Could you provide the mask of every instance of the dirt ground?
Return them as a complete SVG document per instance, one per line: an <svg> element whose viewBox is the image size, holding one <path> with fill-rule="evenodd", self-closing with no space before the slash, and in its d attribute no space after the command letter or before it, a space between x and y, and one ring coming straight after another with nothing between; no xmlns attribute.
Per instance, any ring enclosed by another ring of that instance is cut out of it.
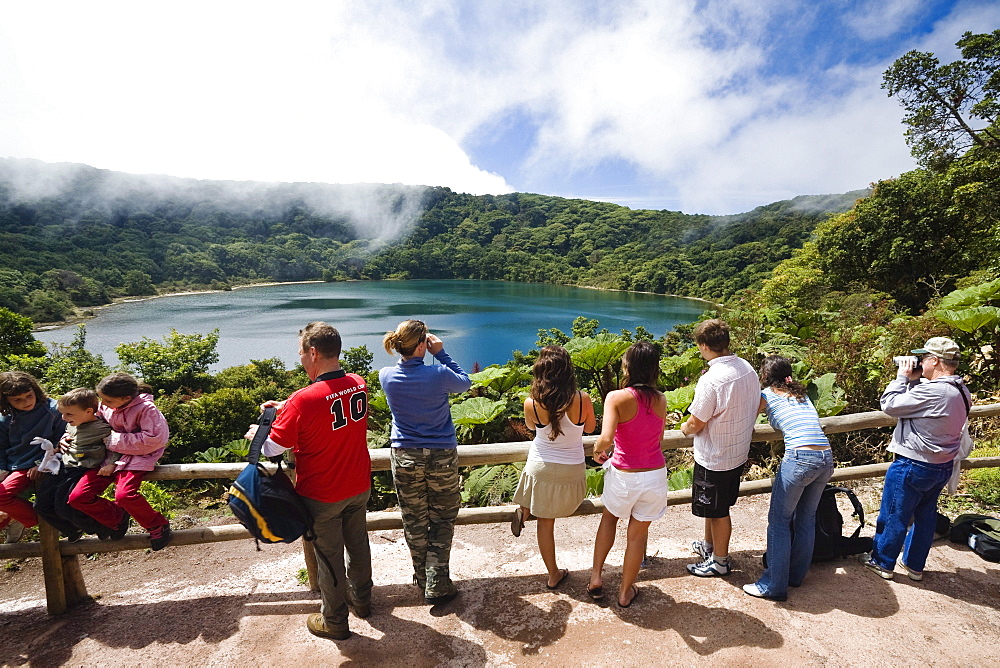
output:
<svg viewBox="0 0 1000 668"><path fill-rule="evenodd" d="M923 583L910 582L902 573L885 582L850 559L815 565L802 588L792 590L786 604L747 597L740 588L760 575L768 496L741 499L733 511L735 529L732 548L735 570L728 578L700 579L687 574L683 565L695 561L687 548L700 527L687 506L673 507L651 527L649 551L657 557L639 576L639 599L628 609L618 609L611 594L598 605L585 592L598 516L563 519L555 524L559 559L572 573L558 592L546 591L532 523L514 540L506 525L458 526L451 565L462 594L451 603L430 607L410 582L409 558L400 530L371 533L375 579L372 616L364 620L350 619L354 637L339 643L310 636L305 627L305 615L318 610L318 596L296 582L296 573L304 564L301 545L266 545L256 553L252 540L169 548L157 553L131 552L105 555L82 563L88 587L97 600L54 618L45 613L40 559L26 560L18 571L0 574L0 664L16 666L101 665L107 666L384 665L428 666L605 665L928 665L961 666L990 664L1000 636L1000 567L945 539L934 544ZM624 543L623 524L605 576L606 588L616 588Z"/></svg>

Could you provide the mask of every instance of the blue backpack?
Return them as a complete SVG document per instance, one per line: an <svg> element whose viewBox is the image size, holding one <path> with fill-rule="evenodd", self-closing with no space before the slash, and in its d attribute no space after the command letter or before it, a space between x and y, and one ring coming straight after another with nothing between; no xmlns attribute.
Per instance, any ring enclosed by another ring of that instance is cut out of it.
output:
<svg viewBox="0 0 1000 668"><path fill-rule="evenodd" d="M228 505L241 524L248 529L257 541L267 543L292 543L300 537L310 541L315 539L312 516L295 490L291 481L283 470L280 456L275 458L279 467L272 473L259 463L262 447L270 431L276 412L275 407L266 407L260 419L258 429L250 447L247 466L234 481L228 492Z"/></svg>

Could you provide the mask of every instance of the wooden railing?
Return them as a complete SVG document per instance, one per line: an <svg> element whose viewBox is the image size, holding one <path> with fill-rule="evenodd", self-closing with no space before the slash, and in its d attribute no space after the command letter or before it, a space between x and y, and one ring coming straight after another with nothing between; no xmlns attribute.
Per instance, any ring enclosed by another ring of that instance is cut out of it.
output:
<svg viewBox="0 0 1000 668"><path fill-rule="evenodd" d="M148 535L127 535L121 540L109 541L87 538L71 543L59 540L59 532L41 520L39 542L0 544L0 560L42 556L48 613L60 614L76 603L88 598L77 555L145 549L150 547ZM459 465L463 467L511 463L526 460L530 441L458 446ZM177 464L157 466L145 479L152 480L234 479L246 464ZM172 533L170 547L247 539L252 536L241 524L176 530ZM894 426L897 420L880 411L822 418L820 422L825 433L830 434ZM456 521L458 525L485 524L509 521L513 506L462 508ZM831 480L840 481L878 477L885 473L888 463L836 469ZM398 529L402 527L400 513L396 511L368 512L367 523L368 531ZM693 439L675 430L665 431L661 444L664 450L691 447ZM769 493L773 485L771 479L742 482L739 496ZM753 442L779 441L783 435L768 425L755 425ZM390 471L388 448L371 450L372 471ZM1000 457L965 459L962 469L1000 467ZM1000 416L1000 403L972 407L970 419ZM599 499L586 499L573 515L601 514L604 506ZM690 489L669 492L668 505L690 504L692 494ZM315 562L311 550L305 549L306 561L311 583L315 583ZM596 436L584 437L585 452L591 456Z"/></svg>

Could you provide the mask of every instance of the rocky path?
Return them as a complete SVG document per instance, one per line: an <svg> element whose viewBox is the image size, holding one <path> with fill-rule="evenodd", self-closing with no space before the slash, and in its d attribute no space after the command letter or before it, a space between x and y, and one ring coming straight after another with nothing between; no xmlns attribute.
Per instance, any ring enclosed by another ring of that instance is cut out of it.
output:
<svg viewBox="0 0 1000 668"><path fill-rule="evenodd" d="M759 575L768 497L743 498L733 511L735 572L727 578L703 580L687 575L683 565L694 560L687 547L700 525L685 506L670 508L665 518L653 524L649 540L654 563L640 574L638 601L627 610L616 608L613 595L597 605L585 593L597 516L559 520L555 528L561 564L572 573L558 592L546 591L532 524L515 540L505 525L458 527L452 567L463 593L448 605L429 607L410 583L409 557L400 531L374 532L372 538L375 583L373 615L365 620L350 619L355 636L340 643L314 638L305 629L305 615L318 609L318 597L296 582L296 572L304 565L300 545L265 546L257 553L251 541L171 548L155 553L129 552L84 561L83 569L90 592L99 599L54 619L45 613L39 560L27 560L18 571L0 574L0 665L204 666L289 665L497 666L514 665L597 666L620 665L923 665L964 666L993 664L1000 631L1000 566L982 561L967 548L940 541L932 549L926 580L915 584L900 574L887 583L848 560L816 565L802 588L792 591L787 603L774 603L745 596L740 587ZM615 587L624 544L623 525L605 578L609 588Z"/></svg>

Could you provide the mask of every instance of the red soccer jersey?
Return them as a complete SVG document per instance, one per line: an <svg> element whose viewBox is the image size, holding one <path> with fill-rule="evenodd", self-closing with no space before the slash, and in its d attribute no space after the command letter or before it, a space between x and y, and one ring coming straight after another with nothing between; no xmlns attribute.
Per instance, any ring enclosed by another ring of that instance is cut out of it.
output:
<svg viewBox="0 0 1000 668"><path fill-rule="evenodd" d="M300 495L319 501L333 503L358 495L370 487L370 458L367 446L367 416L368 398L364 379L355 374L346 374L342 371L322 375L316 382L291 394L273 425L269 438L278 444L293 451L296 459L296 490Z"/></svg>

